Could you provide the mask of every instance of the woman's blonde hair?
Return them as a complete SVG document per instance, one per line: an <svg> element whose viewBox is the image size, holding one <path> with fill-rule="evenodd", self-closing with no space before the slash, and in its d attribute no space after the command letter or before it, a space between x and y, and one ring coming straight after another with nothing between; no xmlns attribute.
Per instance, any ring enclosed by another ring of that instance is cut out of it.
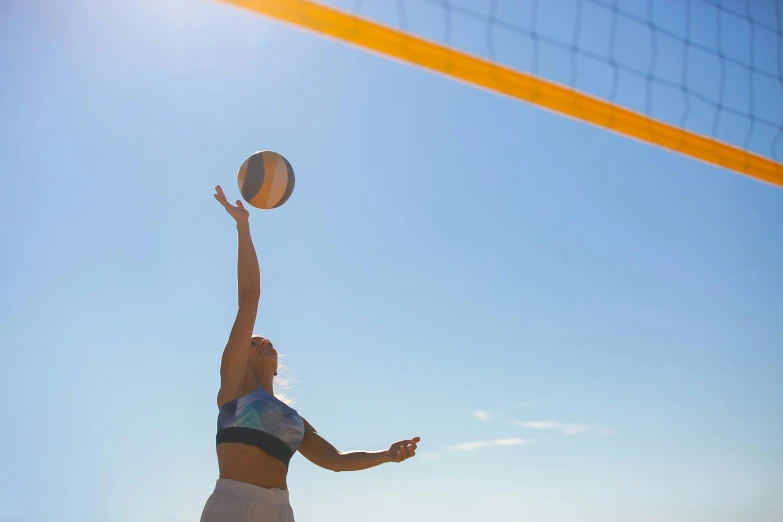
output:
<svg viewBox="0 0 783 522"><path fill-rule="evenodd" d="M295 402L295 398L290 394L294 380L288 368L279 361L284 355L278 353L278 375L273 380L273 388L274 396L287 405L292 406ZM279 376L281 371L285 376Z"/></svg>

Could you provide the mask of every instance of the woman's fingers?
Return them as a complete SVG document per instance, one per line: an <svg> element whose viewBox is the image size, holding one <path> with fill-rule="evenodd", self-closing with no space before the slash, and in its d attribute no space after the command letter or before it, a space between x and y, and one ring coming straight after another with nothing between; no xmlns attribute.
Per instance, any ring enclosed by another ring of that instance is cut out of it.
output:
<svg viewBox="0 0 783 522"><path fill-rule="evenodd" d="M415 456L415 451L417 447L415 443L413 443L408 445L406 449L408 459L409 458Z"/></svg>
<svg viewBox="0 0 783 522"><path fill-rule="evenodd" d="M249 214L241 200L236 200L236 206L229 203L220 185L216 185L215 188L215 193L213 196L235 220L240 219L245 219Z"/></svg>
<svg viewBox="0 0 783 522"><path fill-rule="evenodd" d="M408 459L414 456L417 448L417 443L421 440L420 437L415 437L411 439L399 441L394 443L390 451L394 456L392 461L398 463Z"/></svg>
<svg viewBox="0 0 783 522"><path fill-rule="evenodd" d="M235 207L230 204L227 199L220 185L217 185L215 188L216 194L214 195L215 199L223 205L227 210ZM238 200L237 202L241 209L243 208Z"/></svg>
<svg viewBox="0 0 783 522"><path fill-rule="evenodd" d="M215 187L215 189L216 193L213 195L216 200L224 206L224 207L228 205L225 195L219 185Z"/></svg>
<svg viewBox="0 0 783 522"><path fill-rule="evenodd" d="M414 453L417 448L417 444L420 440L419 436L414 438L403 442L403 443L406 447L407 451L409 454L409 456L413 456Z"/></svg>

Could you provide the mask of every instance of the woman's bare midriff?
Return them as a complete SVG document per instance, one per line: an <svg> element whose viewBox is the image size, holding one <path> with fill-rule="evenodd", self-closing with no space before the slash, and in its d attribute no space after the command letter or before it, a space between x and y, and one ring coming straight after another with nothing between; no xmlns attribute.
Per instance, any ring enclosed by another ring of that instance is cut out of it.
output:
<svg viewBox="0 0 783 522"><path fill-rule="evenodd" d="M234 480L249 483L263 488L287 490L287 468L284 464L257 447L241 443L231 442L225 442L217 445L217 454L220 478Z"/></svg>

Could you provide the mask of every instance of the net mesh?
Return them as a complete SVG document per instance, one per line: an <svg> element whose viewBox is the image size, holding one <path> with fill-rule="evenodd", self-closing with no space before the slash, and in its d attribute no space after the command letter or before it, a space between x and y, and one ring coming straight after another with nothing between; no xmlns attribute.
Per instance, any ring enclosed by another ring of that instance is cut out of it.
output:
<svg viewBox="0 0 783 522"><path fill-rule="evenodd" d="M262 12L269 4L285 5L309 19L295 22L317 31L321 30L311 11L306 14L303 5L313 3L353 16L353 22L368 21L499 66L484 75L507 69L545 82L532 84L533 92L518 97L546 107L545 97L557 97L557 111L615 130L631 111L639 117L626 134L783 186L783 24L783 0L315 0L223 0ZM515 80L499 76L494 80L500 92L511 93ZM416 50L400 50L397 58L416 55ZM598 100L611 106L597 109L591 100ZM552 85L567 88L551 95ZM397 40L398 47L409 45L406 40ZM422 60L411 58L411 63L423 64ZM447 64L440 72L449 72Z"/></svg>

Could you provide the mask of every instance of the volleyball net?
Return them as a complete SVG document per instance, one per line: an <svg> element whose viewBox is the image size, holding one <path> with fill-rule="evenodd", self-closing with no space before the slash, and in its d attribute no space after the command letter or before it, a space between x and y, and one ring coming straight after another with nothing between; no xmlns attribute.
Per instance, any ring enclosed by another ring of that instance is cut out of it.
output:
<svg viewBox="0 0 783 522"><path fill-rule="evenodd" d="M218 0L316 33L501 94L778 186L783 187L783 1L774 0L448 0Z"/></svg>

